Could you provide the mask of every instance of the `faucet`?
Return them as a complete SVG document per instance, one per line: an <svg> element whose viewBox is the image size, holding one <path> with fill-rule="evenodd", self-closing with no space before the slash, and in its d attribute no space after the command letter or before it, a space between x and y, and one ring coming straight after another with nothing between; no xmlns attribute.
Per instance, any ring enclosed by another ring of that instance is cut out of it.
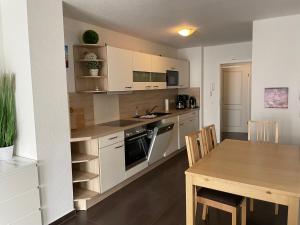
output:
<svg viewBox="0 0 300 225"><path fill-rule="evenodd" d="M158 107L156 104L155 106L150 109L151 110L147 109L146 110L145 112L146 114L147 115L151 114L154 110L154 109Z"/></svg>

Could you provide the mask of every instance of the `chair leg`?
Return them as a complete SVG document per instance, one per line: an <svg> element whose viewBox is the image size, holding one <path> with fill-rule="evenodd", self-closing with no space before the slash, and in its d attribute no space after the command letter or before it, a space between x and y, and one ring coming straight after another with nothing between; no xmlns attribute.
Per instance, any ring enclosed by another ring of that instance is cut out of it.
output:
<svg viewBox="0 0 300 225"><path fill-rule="evenodd" d="M254 199L250 199L250 212L253 212L254 210Z"/></svg>
<svg viewBox="0 0 300 225"><path fill-rule="evenodd" d="M204 220L206 220L206 216L208 213L208 206L207 205L203 205L202 218L202 220L206 221Z"/></svg>
<svg viewBox="0 0 300 225"><path fill-rule="evenodd" d="M242 203L241 206L241 225L246 225L246 215L247 209L246 198L245 198Z"/></svg>
<svg viewBox="0 0 300 225"><path fill-rule="evenodd" d="M277 204L275 204L275 215L278 215L279 213L279 205Z"/></svg>
<svg viewBox="0 0 300 225"><path fill-rule="evenodd" d="M237 225L237 211L235 208L232 212L232 225Z"/></svg>

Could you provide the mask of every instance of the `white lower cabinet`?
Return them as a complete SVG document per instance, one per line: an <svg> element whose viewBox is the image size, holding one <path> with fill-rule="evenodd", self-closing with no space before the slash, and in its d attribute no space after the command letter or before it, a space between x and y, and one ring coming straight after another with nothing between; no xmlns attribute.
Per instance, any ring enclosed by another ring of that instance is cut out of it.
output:
<svg viewBox="0 0 300 225"><path fill-rule="evenodd" d="M0 161L0 224L7 225L41 225L40 201L38 183L38 179L37 166L35 161L24 159L20 157L15 157L11 160L5 161Z"/></svg>
<svg viewBox="0 0 300 225"><path fill-rule="evenodd" d="M187 135L198 130L199 130L199 115L197 111L182 115L179 116L179 130L178 128L179 134L179 142L178 144L179 148L182 148L186 146L185 137Z"/></svg>
<svg viewBox="0 0 300 225"><path fill-rule="evenodd" d="M122 141L106 147L100 149L100 168L101 180L100 178L101 186L101 193L102 193L117 185L123 181L124 181L125 177L125 148L124 141Z"/></svg>

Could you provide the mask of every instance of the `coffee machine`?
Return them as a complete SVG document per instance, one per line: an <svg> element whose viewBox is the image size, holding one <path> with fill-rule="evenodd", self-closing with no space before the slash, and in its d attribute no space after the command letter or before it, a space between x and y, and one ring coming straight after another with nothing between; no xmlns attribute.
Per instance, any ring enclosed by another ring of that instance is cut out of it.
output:
<svg viewBox="0 0 300 225"><path fill-rule="evenodd" d="M196 98L192 96L190 96L189 101L189 108L193 109L196 108L197 108Z"/></svg>
<svg viewBox="0 0 300 225"><path fill-rule="evenodd" d="M189 96L187 95L177 95L176 100L176 109L184 109L189 107Z"/></svg>

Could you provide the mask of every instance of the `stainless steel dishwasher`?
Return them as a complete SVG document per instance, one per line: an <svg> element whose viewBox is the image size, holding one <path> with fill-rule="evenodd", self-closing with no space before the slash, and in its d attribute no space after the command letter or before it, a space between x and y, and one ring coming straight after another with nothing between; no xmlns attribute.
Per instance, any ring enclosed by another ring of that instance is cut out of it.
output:
<svg viewBox="0 0 300 225"><path fill-rule="evenodd" d="M159 123L155 124L152 124L152 127L148 128L148 138L152 138L151 139L149 150L147 157L149 164L151 164L163 158L166 151L168 147L169 142L171 138L172 132L171 132L174 126L174 123L162 124L163 123Z"/></svg>

